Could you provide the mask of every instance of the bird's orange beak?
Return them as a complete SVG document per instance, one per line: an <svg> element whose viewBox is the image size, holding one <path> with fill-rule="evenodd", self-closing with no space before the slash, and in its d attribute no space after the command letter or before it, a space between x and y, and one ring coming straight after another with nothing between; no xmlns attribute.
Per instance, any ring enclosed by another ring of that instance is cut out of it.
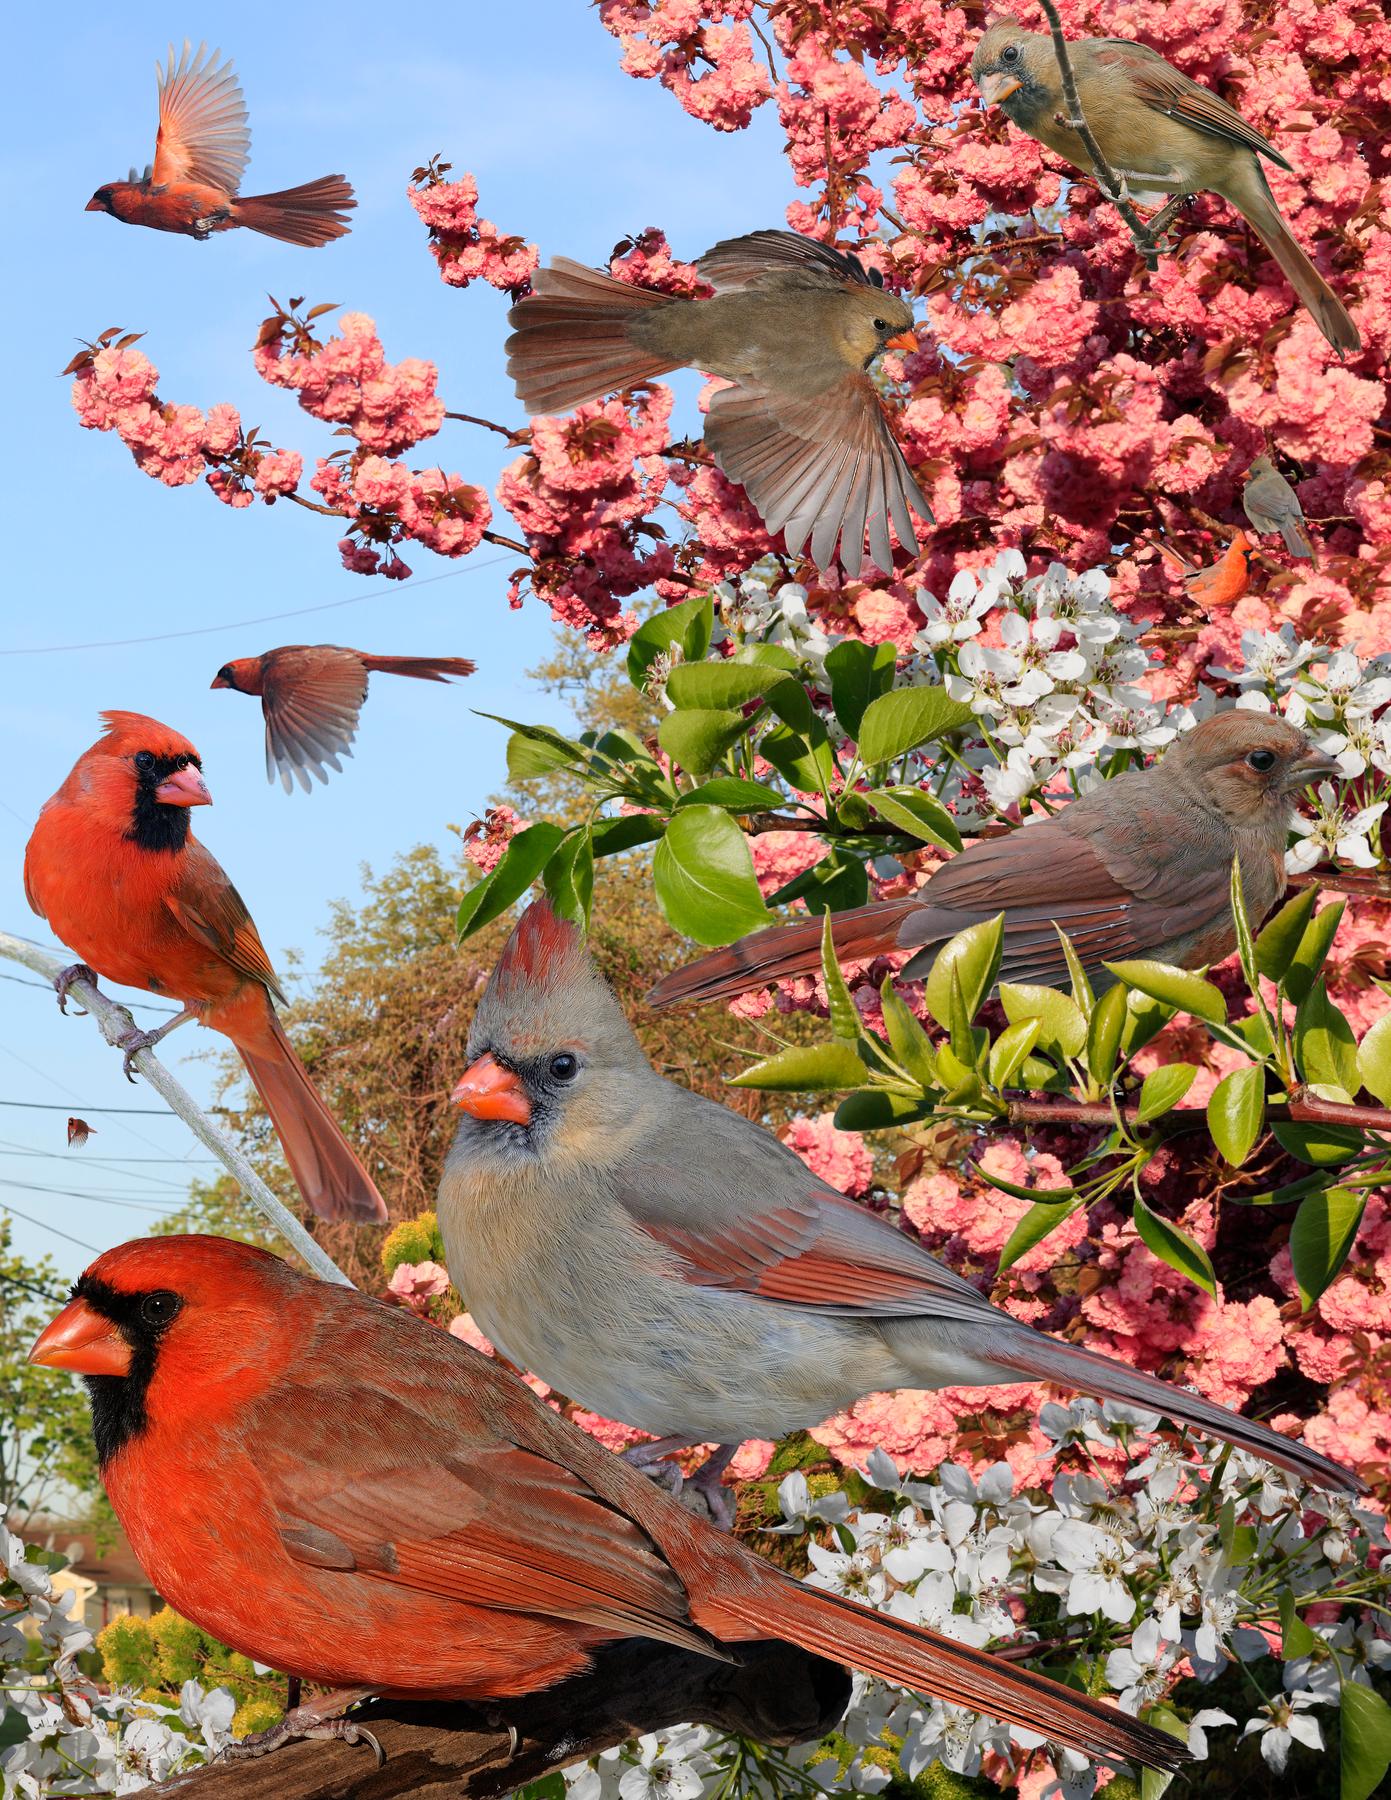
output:
<svg viewBox="0 0 1391 1800"><path fill-rule="evenodd" d="M105 210L101 202L95 196L85 205L84 210L89 212Z"/></svg>
<svg viewBox="0 0 1391 1800"><path fill-rule="evenodd" d="M909 329L886 340L886 347L907 352L915 351L918 347L918 338L915 330Z"/></svg>
<svg viewBox="0 0 1391 1800"><path fill-rule="evenodd" d="M155 799L163 804L187 807L212 804L212 797L200 770L191 763L181 769L175 771L155 789Z"/></svg>
<svg viewBox="0 0 1391 1800"><path fill-rule="evenodd" d="M472 1064L453 1090L451 1099L461 1110L481 1120L505 1120L529 1126L532 1116L532 1105L519 1076L498 1064L491 1054L485 1054Z"/></svg>
<svg viewBox="0 0 1391 1800"><path fill-rule="evenodd" d="M130 1372L131 1348L113 1323L99 1314L85 1299L73 1299L42 1332L29 1352L28 1361L33 1364L66 1369L89 1375L127 1376Z"/></svg>
<svg viewBox="0 0 1391 1800"><path fill-rule="evenodd" d="M999 71L995 71L984 78L979 87L986 107L997 105L1021 88L1023 84L1018 77Z"/></svg>
<svg viewBox="0 0 1391 1800"><path fill-rule="evenodd" d="M214 677L210 685L210 689L229 689L231 684L218 675Z"/></svg>

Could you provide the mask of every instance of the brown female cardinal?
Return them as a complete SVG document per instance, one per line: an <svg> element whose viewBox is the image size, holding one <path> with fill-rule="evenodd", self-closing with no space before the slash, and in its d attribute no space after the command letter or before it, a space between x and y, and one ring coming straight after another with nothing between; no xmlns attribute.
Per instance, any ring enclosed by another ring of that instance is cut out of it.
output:
<svg viewBox="0 0 1391 1800"><path fill-rule="evenodd" d="M902 971L910 979L926 974L941 944L969 925L1004 912L1003 981L1050 984L1067 982L1067 967L1054 924L1067 932L1098 989L1112 984L1103 962L1140 957L1196 968L1224 960L1236 947L1229 887L1234 860L1239 855L1247 913L1257 923L1284 893L1284 857L1297 790L1341 770L1300 731L1280 718L1236 708L1214 715L1177 740L1159 764L1102 783L1051 818L969 846L911 894L834 914L831 930L838 956L858 962L906 948L917 952ZM812 918L748 935L661 980L648 998L654 1006L719 998L820 968L821 920Z"/></svg>
<svg viewBox="0 0 1391 1800"><path fill-rule="evenodd" d="M91 974L179 999L184 1010L154 1033L133 1033L123 1042L128 1057L191 1018L225 1033L234 1043L269 1113L293 1175L306 1202L323 1217L383 1220L385 1204L292 1048L272 1003L284 997L246 905L214 857L191 833L190 808L212 803L195 746L172 728L134 712L104 712L105 734L81 756L59 790L45 803L27 846L24 873L28 903L84 961L65 975Z"/></svg>
<svg viewBox="0 0 1391 1800"><path fill-rule="evenodd" d="M891 1390L1049 1382L1156 1411L1250 1451L1322 1487L1353 1489L1358 1478L1299 1442L1125 1364L1046 1335L1015 1319L886 1220L844 1198L763 1127L668 1081L653 1069L576 929L538 899L520 920L484 992L469 1034L470 1066L453 1093L463 1115L442 1178L437 1207L451 1277L481 1329L512 1360L587 1407L655 1435L726 1446L812 1427L869 1393Z"/></svg>
<svg viewBox="0 0 1391 1800"><path fill-rule="evenodd" d="M249 156L250 139L245 102L230 61L219 63L219 50L207 59L205 45L193 56L187 39L177 62L171 45L167 68L157 64L159 119L154 160L140 179L132 167L129 179L99 186L84 210L107 212L121 221L205 240L210 234L242 227L300 246L319 247L351 230L343 212L356 206L352 186L339 174L327 176L291 189L247 197L238 192Z"/></svg>
<svg viewBox="0 0 1391 1800"><path fill-rule="evenodd" d="M841 563L851 576L861 570L867 529L873 563L886 572L893 569L889 519L905 549L918 552L909 507L930 523L933 516L887 422L868 367L885 348L916 349L912 311L852 254L793 233L767 230L719 243L695 264L702 277L718 290L713 299L693 300L642 289L561 257L532 277L534 292L509 312L508 367L521 401L531 415L560 412L683 367L699 368L736 384L713 395L704 438L723 473L744 487L770 532L782 531L788 550L797 555L810 538L810 554L821 570L831 565L838 539Z"/></svg>
<svg viewBox="0 0 1391 1800"><path fill-rule="evenodd" d="M351 756L361 706L366 698L370 670L435 681L471 675L477 665L465 658L381 656L332 645L288 645L222 665L210 686L261 696L265 726L267 777L273 784L277 771L287 794L297 779L306 792L312 789L311 774L326 783L328 766L341 771L339 756Z"/></svg>
<svg viewBox="0 0 1391 1800"><path fill-rule="evenodd" d="M174 1236L125 1244L94 1261L31 1351L31 1360L86 1375L103 1484L146 1574L176 1610L237 1650L337 1692L333 1711L364 1695L484 1701L531 1693L586 1669L598 1645L637 1636L736 1662L740 1643L777 1638L1010 1722L1108 1761L1130 1756L1169 1769L1189 1760L1184 1744L1111 1706L952 1640L798 1581L704 1524L494 1365L447 1333L353 1291L300 1275L267 1252L220 1237ZM322 1735L323 1708L287 1720L290 1730Z"/></svg>

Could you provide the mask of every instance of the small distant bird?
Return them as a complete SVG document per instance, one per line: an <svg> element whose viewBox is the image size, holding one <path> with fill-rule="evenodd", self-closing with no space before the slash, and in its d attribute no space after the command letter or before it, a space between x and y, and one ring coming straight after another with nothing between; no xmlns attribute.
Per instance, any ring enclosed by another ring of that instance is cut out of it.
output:
<svg viewBox="0 0 1391 1800"><path fill-rule="evenodd" d="M82 960L56 982L62 1000L73 978L96 976L177 999L183 1010L153 1032L130 1032L121 1042L128 1059L191 1019L230 1037L270 1116L303 1199L323 1218L384 1221L386 1206L294 1050L272 1003L284 996L245 903L215 858L192 834L189 809L213 803L195 746L172 728L135 712L104 712L105 733L77 762L58 791L45 803L26 848L23 879L30 906Z"/></svg>
<svg viewBox="0 0 1391 1800"><path fill-rule="evenodd" d="M85 1145L89 1137L94 1134L94 1129L83 1118L70 1116L67 1122L67 1142L69 1147L81 1148Z"/></svg>
<svg viewBox="0 0 1391 1800"><path fill-rule="evenodd" d="M1288 172L1291 164L1223 99L1179 71L1149 47L1119 38L1087 38L1068 43L1084 117L1112 169L1142 203L1148 193L1189 195L1212 190L1240 213L1261 238L1331 345L1341 354L1359 351L1362 340L1346 309L1295 240L1276 205L1258 158L1264 157ZM1010 19L992 26L977 44L971 72L987 106L1000 105L1013 123L1090 176L1094 170L1080 135L1067 123L1060 71L1050 35L1027 32Z"/></svg>
<svg viewBox="0 0 1391 1800"><path fill-rule="evenodd" d="M1184 1743L1105 1702L895 1616L801 1582L703 1522L537 1398L526 1385L447 1333L348 1288L303 1276L266 1251L224 1238L185 1235L133 1241L99 1256L31 1349L30 1361L86 1376L102 1482L146 1575L176 1610L240 1652L334 1691L289 1717L258 1749L298 1736L365 1736L334 1714L364 1696L484 1702L537 1692L589 1668L596 1648L639 1637L733 1664L740 1644L776 1638L913 1689L988 1713L1111 1763L1130 1756L1170 1770L1191 1759ZM418 1791L409 1769L391 1788Z"/></svg>
<svg viewBox="0 0 1391 1800"><path fill-rule="evenodd" d="M157 64L159 119L154 161L140 178L133 167L128 179L99 186L84 210L105 211L123 222L205 239L212 233L243 227L297 245L317 248L351 230L343 212L356 206L352 187L342 175L330 175L291 189L247 197L238 192L249 156L250 136L244 99L230 60L219 63L220 50L207 59L205 45L193 56L187 39L177 62L171 45L167 67Z"/></svg>
<svg viewBox="0 0 1391 1800"><path fill-rule="evenodd" d="M1162 539L1153 539L1154 547L1177 567L1190 595L1205 608L1233 604L1246 593L1249 581L1249 556L1253 547L1243 531L1237 528L1226 551L1214 563L1203 566L1194 565Z"/></svg>
<svg viewBox="0 0 1391 1800"><path fill-rule="evenodd" d="M306 792L312 790L311 774L327 783L327 765L341 772L340 756L351 756L360 710L368 691L368 672L381 672L434 681L471 675L477 666L465 658L380 656L335 645L288 645L222 665L210 686L261 696L265 721L267 777L273 784L277 773L287 794L297 780Z"/></svg>
<svg viewBox="0 0 1391 1800"><path fill-rule="evenodd" d="M713 395L704 438L722 472L745 489L770 532L782 531L789 551L799 555L807 542L818 570L831 567L838 539L842 566L853 576L863 567L866 529L874 565L892 571L889 518L904 549L918 553L909 507L930 523L933 515L889 427L868 367L885 348L916 349L912 310L851 253L790 232L767 230L720 242L695 264L701 276L718 291L711 299L691 300L642 289L561 257L532 277L534 292L509 312L508 367L521 402L532 415L559 413L682 367L696 368L737 384Z"/></svg>
<svg viewBox="0 0 1391 1800"><path fill-rule="evenodd" d="M1185 967L1211 966L1236 948L1229 890L1234 859L1239 853L1246 907L1253 924L1264 917L1287 885L1284 860L1295 792L1320 778L1340 775L1339 765L1282 718L1234 708L1214 715L1177 740L1158 764L1107 780L1048 819L970 845L913 893L831 915L836 953L860 962L897 950L917 951L902 972L909 980L926 975L942 943L970 925L1004 912L1003 981L1058 985L1069 978L1054 923L1067 933L1098 987L1111 984L1103 962L1148 957ZM812 918L747 936L664 978L648 997L655 1006L728 997L772 981L819 970L822 921Z"/></svg>
<svg viewBox="0 0 1391 1800"><path fill-rule="evenodd" d="M1255 531L1260 534L1280 534L1290 555L1317 563L1316 553L1295 488L1278 470L1269 456L1262 453L1251 464L1242 497L1244 510Z"/></svg>

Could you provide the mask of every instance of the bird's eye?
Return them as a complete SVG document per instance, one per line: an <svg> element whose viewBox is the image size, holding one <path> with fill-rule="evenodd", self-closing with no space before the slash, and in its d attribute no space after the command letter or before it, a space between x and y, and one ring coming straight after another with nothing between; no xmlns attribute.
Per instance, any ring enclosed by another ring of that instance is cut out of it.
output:
<svg viewBox="0 0 1391 1800"><path fill-rule="evenodd" d="M153 753L147 750L143 750L136 753L134 759L135 768L142 772L147 772L153 768L155 761Z"/></svg>
<svg viewBox="0 0 1391 1800"><path fill-rule="evenodd" d="M180 754L175 760L175 766L177 770L182 770L188 767L190 760L189 756Z"/></svg>
<svg viewBox="0 0 1391 1800"><path fill-rule="evenodd" d="M1267 772L1273 768L1277 760L1276 752L1263 748L1251 751L1246 758L1247 763L1252 769L1262 773Z"/></svg>
<svg viewBox="0 0 1391 1800"><path fill-rule="evenodd" d="M141 1299L139 1311L142 1322L152 1327L161 1328L169 1324L181 1309L183 1302L179 1295L167 1290L161 1290L146 1295Z"/></svg>
<svg viewBox="0 0 1391 1800"><path fill-rule="evenodd" d="M1019 50L1016 45L1011 44L1005 47L1001 54L1001 61L1008 63L1013 63L1018 60Z"/></svg>
<svg viewBox="0 0 1391 1800"><path fill-rule="evenodd" d="M889 329L888 322L879 318L873 319L873 326L876 331L885 331Z"/></svg>
<svg viewBox="0 0 1391 1800"><path fill-rule="evenodd" d="M549 1072L553 1079L567 1083L574 1080L579 1070L579 1063L577 1057L570 1053L560 1053L552 1058L549 1065Z"/></svg>

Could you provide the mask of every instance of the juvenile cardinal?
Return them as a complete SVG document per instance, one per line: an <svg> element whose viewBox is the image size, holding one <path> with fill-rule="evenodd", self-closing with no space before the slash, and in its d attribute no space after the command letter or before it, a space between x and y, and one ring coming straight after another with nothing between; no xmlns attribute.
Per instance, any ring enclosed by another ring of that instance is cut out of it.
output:
<svg viewBox="0 0 1391 1800"><path fill-rule="evenodd" d="M1191 969L1220 962L1236 948L1229 887L1234 858L1239 854L1245 905L1253 923L1262 919L1286 889L1284 856L1297 790L1340 769L1301 732L1280 718L1238 709L1214 715L1177 740L1160 763L1108 780L1046 820L970 845L913 893L833 915L831 928L838 956L857 962L897 950L918 951L902 971L909 980L925 975L942 943L971 924L1005 913L1002 981L1056 985L1069 979L1055 924L1067 933L1098 989L1112 984L1103 962L1148 957ZM822 921L812 918L748 935L661 980L648 998L654 1006L732 996L765 983L819 970Z"/></svg>
<svg viewBox="0 0 1391 1800"><path fill-rule="evenodd" d="M1299 499L1292 485L1278 470L1269 456L1262 454L1252 462L1242 494L1243 507L1252 526L1259 534L1279 534L1291 556L1316 562L1317 558Z"/></svg>
<svg viewBox="0 0 1391 1800"><path fill-rule="evenodd" d="M248 197L238 192L249 156L250 140L245 102L230 61L219 63L220 51L207 58L204 45L193 56L187 39L177 62L171 45L167 67L157 64L159 120L154 159L140 179L132 167L129 179L99 186L84 210L107 212L121 221L205 240L212 233L243 227L299 246L318 247L350 231L344 212L357 206L352 188L342 175L326 176L292 189Z"/></svg>
<svg viewBox="0 0 1391 1800"><path fill-rule="evenodd" d="M82 960L59 981L60 998L71 980L84 974L174 997L184 1009L153 1033L135 1032L122 1040L128 1059L191 1018L224 1032L235 1045L275 1127L292 1174L306 1202L324 1218L385 1219L384 1202L292 1048L272 1003L284 997L246 905L215 858L191 833L190 808L212 803L195 746L173 729L138 713L105 711L105 733L77 762L59 790L45 803L25 851L25 890L31 907Z"/></svg>
<svg viewBox="0 0 1391 1800"><path fill-rule="evenodd" d="M524 913L486 987L469 1034L470 1066L452 1095L463 1114L439 1187L438 1214L450 1274L480 1329L512 1360L587 1407L659 1437L726 1446L812 1427L872 1392L1040 1381L1150 1409L1249 1450L1323 1488L1357 1488L1357 1478L1311 1449L1209 1400L1021 1323L884 1219L845 1199L764 1128L665 1079L653 1069L577 931L540 899Z"/></svg>
<svg viewBox="0 0 1391 1800"><path fill-rule="evenodd" d="M1346 309L1295 240L1276 204L1258 158L1264 157L1287 172L1292 165L1222 98L1179 71L1149 47L1120 38L1089 38L1069 42L1068 51L1085 120L1116 176L1141 200L1150 192L1184 196L1207 190L1218 194L1254 228L1333 348L1341 354L1359 351L1362 341ZM971 70L986 106L999 105L1014 124L1090 176L1094 167L1080 135L1068 123L1060 71L1050 35L1027 32L1011 19L992 26L978 42Z"/></svg>
<svg viewBox="0 0 1391 1800"><path fill-rule="evenodd" d="M31 1351L31 1361L85 1375L103 1483L144 1571L174 1609L245 1655L340 1692L286 1722L298 1733L365 1694L422 1700L488 1701L534 1692L586 1669L600 1644L640 1636L734 1662L741 1642L779 1638L901 1684L989 1713L1100 1758L1134 1757L1170 1769L1189 1759L1182 1743L1110 1706L967 1646L795 1580L703 1523L543 1403L526 1386L445 1332L348 1289L302 1276L266 1252L225 1238L178 1236L128 1243L97 1258Z"/></svg>
<svg viewBox="0 0 1391 1800"><path fill-rule="evenodd" d="M1208 612L1214 607L1232 605L1246 593L1249 581L1249 556L1253 546L1242 530L1238 528L1221 557L1207 566L1193 565L1162 539L1154 539L1154 547L1177 568L1190 596Z"/></svg>
<svg viewBox="0 0 1391 1800"><path fill-rule="evenodd" d="M556 413L689 366L735 383L713 395L704 438L721 470L745 489L770 532L782 531L789 552L799 554L806 543L819 570L831 567L838 539L841 563L850 576L861 572L867 529L872 563L886 572L893 569L889 519L905 549L918 553L909 507L930 523L933 515L889 428L868 367L885 348L916 349L912 310L851 254L789 232L768 230L721 242L697 261L698 273L717 290L712 299L690 300L639 288L561 257L532 277L534 292L509 312L508 366L520 400L531 415Z"/></svg>
<svg viewBox="0 0 1391 1800"><path fill-rule="evenodd" d="M288 645L222 665L210 685L261 697L265 723L267 777L273 784L277 773L287 794L297 780L306 792L312 791L311 775L327 783L327 765L341 772L340 756L351 756L361 707L367 697L369 672L389 673L437 682L473 674L477 665L465 658L381 656L333 645Z"/></svg>

